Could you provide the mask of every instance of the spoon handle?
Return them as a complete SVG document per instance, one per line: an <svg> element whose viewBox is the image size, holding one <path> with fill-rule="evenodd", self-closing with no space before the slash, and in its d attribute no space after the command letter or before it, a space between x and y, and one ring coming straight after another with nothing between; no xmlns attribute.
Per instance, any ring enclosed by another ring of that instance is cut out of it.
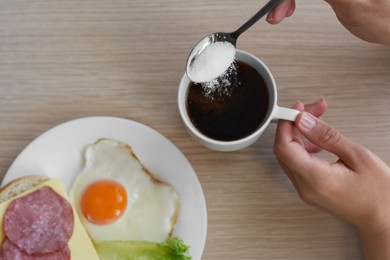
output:
<svg viewBox="0 0 390 260"><path fill-rule="evenodd" d="M282 2L284 0L271 0L262 8L251 18L248 21L235 31L230 34L234 37L233 38L237 39L240 34L241 34L249 28L256 22L274 8Z"/></svg>

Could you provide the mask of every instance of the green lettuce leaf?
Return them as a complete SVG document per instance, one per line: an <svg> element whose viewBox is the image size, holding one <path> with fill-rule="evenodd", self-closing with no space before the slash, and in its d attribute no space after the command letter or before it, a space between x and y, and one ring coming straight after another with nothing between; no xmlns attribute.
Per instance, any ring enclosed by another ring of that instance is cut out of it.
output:
<svg viewBox="0 0 390 260"><path fill-rule="evenodd" d="M95 248L101 260L191 260L191 257L186 254L188 254L189 246L184 243L182 239L176 237L174 238L170 238L161 243L146 241L106 241L94 242Z"/></svg>

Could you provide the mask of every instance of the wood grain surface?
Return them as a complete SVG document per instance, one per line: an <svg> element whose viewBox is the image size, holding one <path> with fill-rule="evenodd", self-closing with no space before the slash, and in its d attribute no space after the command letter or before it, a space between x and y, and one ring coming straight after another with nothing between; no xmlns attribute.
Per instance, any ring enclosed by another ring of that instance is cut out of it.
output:
<svg viewBox="0 0 390 260"><path fill-rule="evenodd" d="M272 152L275 129L273 124L255 145L238 152L224 153L209 150L194 141L184 128L177 109L177 93L179 81L184 72L186 59L194 44L207 34L218 31L233 31L256 12L267 1L199 0L116 0L112 1L2 0L0 4L0 173L3 177L12 162L25 146L46 130L63 122L80 117L103 115L128 118L152 127L170 139L188 158L199 177L205 194L208 213L208 233L203 259L318 259L329 260L362 259L355 230L327 213L303 203L280 168ZM279 105L290 107L297 100L311 102L323 97L329 102L329 109L324 119L335 126L345 135L366 146L390 164L390 48L364 42L354 37L340 25L330 7L322 0L298 0L296 14L275 27L261 20L239 38L238 48L254 54L266 63L274 76L278 87ZM322 152L322 157L333 160L332 156Z"/></svg>

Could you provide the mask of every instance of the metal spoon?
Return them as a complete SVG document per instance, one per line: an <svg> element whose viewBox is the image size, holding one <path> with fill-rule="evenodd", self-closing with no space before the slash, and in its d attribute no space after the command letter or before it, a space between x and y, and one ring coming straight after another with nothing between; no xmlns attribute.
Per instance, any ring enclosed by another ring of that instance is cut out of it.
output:
<svg viewBox="0 0 390 260"><path fill-rule="evenodd" d="M196 44L192 50L187 60L186 71L188 77L193 80L191 73L191 68L201 53L208 47L212 44L219 42L227 42L232 44L236 49L236 43L239 36L261 18L278 5L284 0L271 0L262 8L251 18L248 21L235 31L230 33L223 32L219 32L211 34L205 37ZM214 79L216 78L221 75L215 75Z"/></svg>

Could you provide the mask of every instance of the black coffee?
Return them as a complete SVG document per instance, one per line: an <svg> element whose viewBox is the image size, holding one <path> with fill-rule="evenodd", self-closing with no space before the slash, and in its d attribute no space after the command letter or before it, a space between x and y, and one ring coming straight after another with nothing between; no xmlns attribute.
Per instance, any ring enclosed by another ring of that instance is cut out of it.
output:
<svg viewBox="0 0 390 260"><path fill-rule="evenodd" d="M249 135L256 131L265 119L268 110L269 102L269 96L268 89L264 80L256 70L244 62L236 61L236 73L230 73L226 76L215 81L215 86L210 86L211 83L206 84L202 84L191 82L189 86L187 100L187 108L190 119L196 128L205 135L213 139L223 141L231 141L240 139Z"/></svg>

